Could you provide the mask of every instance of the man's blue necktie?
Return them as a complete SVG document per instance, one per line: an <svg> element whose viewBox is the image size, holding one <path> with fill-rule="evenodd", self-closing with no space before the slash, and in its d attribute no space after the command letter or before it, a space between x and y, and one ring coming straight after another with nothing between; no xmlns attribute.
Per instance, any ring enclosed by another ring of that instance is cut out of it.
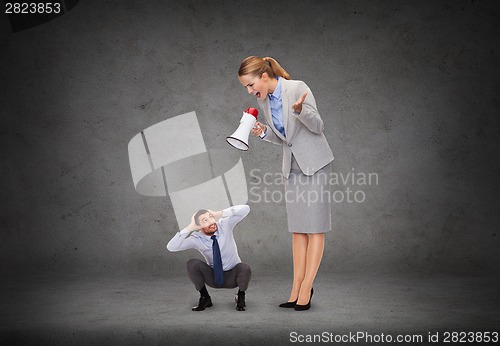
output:
<svg viewBox="0 0 500 346"><path fill-rule="evenodd" d="M212 246L213 254L213 258L214 276L215 282L217 286L217 287L221 287L223 284L224 280L224 276L222 263L221 254L218 242L215 235L211 236L211 238L213 241L213 248Z"/></svg>

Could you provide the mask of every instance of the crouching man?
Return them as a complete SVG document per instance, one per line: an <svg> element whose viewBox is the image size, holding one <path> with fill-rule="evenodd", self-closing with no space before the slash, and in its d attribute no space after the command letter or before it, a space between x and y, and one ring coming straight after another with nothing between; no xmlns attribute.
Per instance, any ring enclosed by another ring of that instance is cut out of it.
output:
<svg viewBox="0 0 500 346"><path fill-rule="evenodd" d="M189 249L196 249L202 254L206 262L196 259L190 259L187 263L188 274L196 289L200 292L199 304L191 309L194 311L201 311L214 305L205 285L215 288L239 288L235 298L237 311L245 311L245 295L251 276L251 269L248 264L241 262L233 234L234 227L249 213L250 209L249 205L236 205L220 211L214 212L208 209L201 209L193 215L191 222L186 228L176 233L166 246L168 250L174 252Z"/></svg>

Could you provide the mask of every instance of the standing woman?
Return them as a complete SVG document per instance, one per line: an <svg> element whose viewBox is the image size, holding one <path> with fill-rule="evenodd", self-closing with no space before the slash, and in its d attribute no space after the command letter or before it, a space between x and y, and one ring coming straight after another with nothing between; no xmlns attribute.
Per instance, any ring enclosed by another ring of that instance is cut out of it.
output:
<svg viewBox="0 0 500 346"><path fill-rule="evenodd" d="M334 157L323 132L324 124L318 112L313 94L304 82L293 80L274 58L267 57L263 58L251 56L242 61L238 73L239 80L249 93L257 97L257 101L265 116L267 126L257 122L252 134L272 143L282 145L283 151L282 171L285 178L285 194L288 228L292 234L293 264L294 269L292 290L288 301L279 307L308 311L313 293L313 283L322 259L324 246L324 233L331 230L331 207L330 203L331 191L330 181L331 163Z"/></svg>

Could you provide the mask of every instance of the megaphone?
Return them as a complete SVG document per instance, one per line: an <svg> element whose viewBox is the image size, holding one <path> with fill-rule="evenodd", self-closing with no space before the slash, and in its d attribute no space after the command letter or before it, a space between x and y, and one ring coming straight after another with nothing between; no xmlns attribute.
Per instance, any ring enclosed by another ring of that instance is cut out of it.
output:
<svg viewBox="0 0 500 346"><path fill-rule="evenodd" d="M226 140L230 145L240 150L247 151L249 147L248 142L249 135L258 117L258 110L254 108L248 108L243 114L242 118L241 118L239 127L237 129L232 135L227 137Z"/></svg>

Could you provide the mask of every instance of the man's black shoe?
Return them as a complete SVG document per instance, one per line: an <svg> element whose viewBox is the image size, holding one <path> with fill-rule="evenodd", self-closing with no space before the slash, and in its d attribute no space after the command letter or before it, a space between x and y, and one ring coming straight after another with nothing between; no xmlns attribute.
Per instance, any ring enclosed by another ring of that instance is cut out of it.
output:
<svg viewBox="0 0 500 346"><path fill-rule="evenodd" d="M192 311L202 311L206 309L208 307L212 307L213 305L211 299L211 297L205 297L201 296L199 300L199 301L198 305L192 308Z"/></svg>
<svg viewBox="0 0 500 346"><path fill-rule="evenodd" d="M236 294L235 298L236 306L237 307L235 307L237 311L245 311L245 305L246 307L245 300L245 295L243 294Z"/></svg>

